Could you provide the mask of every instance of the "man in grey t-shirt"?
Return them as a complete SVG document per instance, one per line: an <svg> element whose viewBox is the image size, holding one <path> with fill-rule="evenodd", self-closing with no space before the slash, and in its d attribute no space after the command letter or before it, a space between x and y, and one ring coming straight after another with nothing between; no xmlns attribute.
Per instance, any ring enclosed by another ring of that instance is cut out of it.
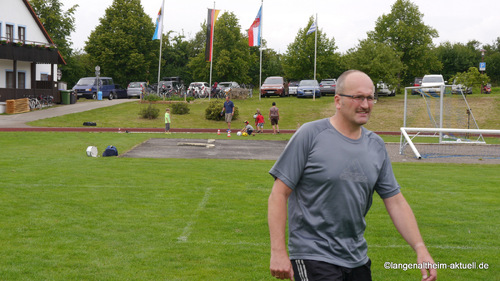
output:
<svg viewBox="0 0 500 281"><path fill-rule="evenodd" d="M381 197L397 229L417 254L417 262L430 264L434 263L422 239L414 216L408 204L401 193L382 139L361 126L367 123L373 106L374 94L373 82L365 73L358 71L347 71L338 78L335 100L336 112L332 117L304 124L291 139L281 156L270 171L275 180L269 200L268 217L271 241L271 253L270 270L272 275L279 279L312 280L371 280L370 261L367 255L367 245L364 235L366 226L365 217L371 205L374 191ZM436 280L436 269L422 269L423 280ZM288 256L285 241L285 232L287 216L287 202L289 227Z"/></svg>

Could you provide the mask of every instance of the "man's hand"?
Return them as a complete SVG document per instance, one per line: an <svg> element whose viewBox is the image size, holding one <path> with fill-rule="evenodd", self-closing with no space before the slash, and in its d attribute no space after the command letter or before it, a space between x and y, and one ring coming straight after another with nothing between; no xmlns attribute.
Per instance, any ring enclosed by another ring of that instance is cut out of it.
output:
<svg viewBox="0 0 500 281"><path fill-rule="evenodd" d="M279 279L286 279L293 280L293 278L294 274L292 265L286 252L286 251L283 253L276 253L272 252L271 254L270 269L271 275Z"/></svg>
<svg viewBox="0 0 500 281"><path fill-rule="evenodd" d="M437 279L437 269L432 266L436 263L433 260L426 247L422 244L423 245L418 245L416 246L417 258L417 263L419 264L423 264L426 266L421 269L422 277L422 281L433 281Z"/></svg>

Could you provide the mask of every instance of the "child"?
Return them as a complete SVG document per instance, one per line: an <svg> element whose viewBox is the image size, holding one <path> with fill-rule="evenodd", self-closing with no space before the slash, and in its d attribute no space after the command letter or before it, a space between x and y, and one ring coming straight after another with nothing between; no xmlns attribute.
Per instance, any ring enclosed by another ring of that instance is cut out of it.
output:
<svg viewBox="0 0 500 281"><path fill-rule="evenodd" d="M165 134L171 134L170 131L170 122L171 124L170 115L170 109L168 108L166 108L165 119Z"/></svg>
<svg viewBox="0 0 500 281"><path fill-rule="evenodd" d="M251 125L250 126L248 121L243 122L245 123L245 127L241 130L240 131L240 132L245 133L245 132L249 135L253 135L254 137L253 130L254 132L254 128Z"/></svg>
<svg viewBox="0 0 500 281"><path fill-rule="evenodd" d="M256 121L257 133L263 133L264 119L263 115L261 114L260 109L257 109L256 117Z"/></svg>

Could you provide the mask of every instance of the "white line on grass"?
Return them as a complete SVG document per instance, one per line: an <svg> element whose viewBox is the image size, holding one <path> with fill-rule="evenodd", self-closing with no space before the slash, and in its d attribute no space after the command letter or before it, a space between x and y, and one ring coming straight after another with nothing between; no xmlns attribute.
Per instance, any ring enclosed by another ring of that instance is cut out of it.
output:
<svg viewBox="0 0 500 281"><path fill-rule="evenodd" d="M188 239L191 233L191 227L194 223L199 214L204 208L210 196L211 191L212 187L210 187L206 189L205 194L203 198L196 209L191 216L191 217L184 229L182 233L177 239L180 242L187 242Z"/></svg>
<svg viewBox="0 0 500 281"><path fill-rule="evenodd" d="M226 241L202 240L190 242L196 244L207 244L220 245L227 246L225 245L235 246L246 245L256 247L260 247L269 246L269 243L250 242L240 241L233 241L235 242ZM440 245L430 245L432 246L427 245L427 248L443 249L464 250L500 250L500 247L489 247L491 246L485 247L477 246L473 247L469 246L462 246ZM409 245L386 245L368 244L368 248L406 248L411 249Z"/></svg>

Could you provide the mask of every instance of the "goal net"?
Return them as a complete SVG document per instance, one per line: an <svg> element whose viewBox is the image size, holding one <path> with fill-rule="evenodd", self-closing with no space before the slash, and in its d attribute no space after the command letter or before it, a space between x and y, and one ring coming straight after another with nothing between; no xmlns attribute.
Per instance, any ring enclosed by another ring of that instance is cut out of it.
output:
<svg viewBox="0 0 500 281"><path fill-rule="evenodd" d="M460 89L453 91L451 86L441 86L437 88L427 87L405 87L404 112L403 126L401 129L400 154L413 154L418 158L445 157L493 157L500 158L500 149L496 146L487 146L483 135L498 135L497 130L480 130L465 95Z"/></svg>

